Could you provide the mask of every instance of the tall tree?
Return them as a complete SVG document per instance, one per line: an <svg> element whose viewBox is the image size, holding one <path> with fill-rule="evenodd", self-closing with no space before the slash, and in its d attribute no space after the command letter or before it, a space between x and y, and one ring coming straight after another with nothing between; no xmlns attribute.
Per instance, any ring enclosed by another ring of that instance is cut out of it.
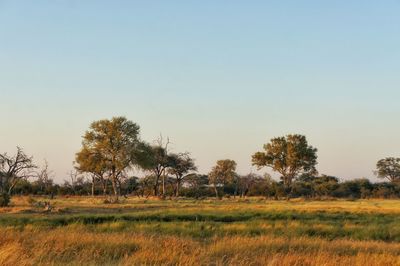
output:
<svg viewBox="0 0 400 266"><path fill-rule="evenodd" d="M179 197L180 190L181 184L186 175L193 171L197 171L197 168L193 160L188 153L180 153L178 154L171 154L170 157L170 162L171 162L169 170L168 168L168 173L175 176L175 197Z"/></svg>
<svg viewBox="0 0 400 266"><path fill-rule="evenodd" d="M389 180L391 182L400 182L400 158L398 158L388 157L377 162L377 168L376 175L380 178L385 178Z"/></svg>
<svg viewBox="0 0 400 266"><path fill-rule="evenodd" d="M270 143L264 145L264 151L255 153L252 158L252 163L260 169L263 167L269 167L273 170L281 174L281 178L288 189L291 185L293 180L302 174L316 174L317 154L317 149L309 145L305 136L296 134L294 135L288 135L285 137L279 137L271 139Z"/></svg>
<svg viewBox="0 0 400 266"><path fill-rule="evenodd" d="M90 129L84 134L82 145L82 150L77 153L77 163L79 164L78 168L86 169L85 164L86 160L89 160L88 165L90 170L94 163L92 160L97 161L99 167L105 169L112 184L115 199L118 200L119 192L118 185L120 182L120 178L124 175L124 171L128 170L136 164L136 152L140 146L139 133L140 128L137 124L130 121L123 117L113 117L115 118L96 121L91 124ZM83 153L87 153L87 156L79 156Z"/></svg>
<svg viewBox="0 0 400 266"><path fill-rule="evenodd" d="M168 154L167 145L163 146L159 143L157 145L153 145L143 144L142 147L142 152L138 155L139 163L140 167L146 171L151 173L155 178L153 188L154 196L159 196L159 191L160 179L162 182L162 195L165 196L165 176L167 172L168 167L172 165L171 158Z"/></svg>
<svg viewBox="0 0 400 266"><path fill-rule="evenodd" d="M17 147L17 152L15 156L10 156L6 153L0 155L0 194L5 194L10 195L13 189L19 181L30 178L35 176L34 169L38 167L33 163L33 158L26 155L21 148Z"/></svg>
<svg viewBox="0 0 400 266"><path fill-rule="evenodd" d="M232 160L227 159L225 160L218 160L216 166L214 166L209 174L209 182L213 185L216 196L216 198L220 198L218 188L224 188L226 184L231 183L234 181L237 175L235 171L236 171L236 166L237 166L236 162Z"/></svg>

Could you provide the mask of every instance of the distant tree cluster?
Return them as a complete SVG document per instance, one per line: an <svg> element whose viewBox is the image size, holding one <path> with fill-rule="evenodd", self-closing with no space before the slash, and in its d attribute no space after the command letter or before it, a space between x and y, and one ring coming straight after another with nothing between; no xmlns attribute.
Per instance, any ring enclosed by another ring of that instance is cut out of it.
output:
<svg viewBox="0 0 400 266"><path fill-rule="evenodd" d="M17 148L17 155L0 154L0 207L9 205L11 195L47 195L51 197L58 195L102 195L111 198L113 202L118 201L119 197L130 195L140 197L186 197L201 198L214 196L219 199L223 197L236 197L259 196L271 199L289 199L293 197L301 197L311 199L336 198L400 198L400 158L386 158L377 162L375 174L388 182L374 183L365 178L341 182L337 177L318 174L316 169L317 161L317 149L308 144L306 137L301 135L291 135L275 138L265 145L263 151L255 153L252 157L252 164L260 169L266 167L280 175L280 181L275 181L269 174L261 175L253 173L242 175L237 174L235 161L227 159L218 161L207 175L198 174L194 159L187 153L170 153L168 147L170 142L160 137L154 145L141 140L139 126L123 117L116 117L109 120L94 121L83 137L81 150L76 154L74 168L62 185L53 182L53 174L46 160L41 168L33 163L33 158L25 154L21 148ZM144 174L140 178L132 175L134 169Z"/></svg>
<svg viewBox="0 0 400 266"><path fill-rule="evenodd" d="M81 173L85 173L91 175L92 189L92 194L95 194L96 181L103 185L103 194L107 194L107 184L111 182L114 200L117 201L122 192L123 186L123 182L127 180L130 170L136 167L152 176L146 177L147 183L152 185L154 196L160 196L160 186L162 198L166 196L168 183L174 182L174 196L178 196L184 176L192 171L196 171L196 167L193 160L188 153L169 153L168 149L169 139L164 145L162 136L156 144L152 145L141 140L139 134L140 129L138 125L130 121L123 117L116 117L109 120L102 120L91 123L90 130L83 136L82 149L76 155L76 169Z"/></svg>

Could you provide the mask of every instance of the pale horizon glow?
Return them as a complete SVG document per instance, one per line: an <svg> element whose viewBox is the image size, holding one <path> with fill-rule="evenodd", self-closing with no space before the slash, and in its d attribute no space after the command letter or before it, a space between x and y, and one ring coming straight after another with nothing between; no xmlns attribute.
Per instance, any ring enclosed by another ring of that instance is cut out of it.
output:
<svg viewBox="0 0 400 266"><path fill-rule="evenodd" d="M208 173L218 159L234 159L238 164L238 173L245 174L256 170L251 164L251 156L273 137L294 133L304 134L311 145L318 148L318 172L346 179L366 177L375 180L373 172L377 161L383 157L400 157L400 74L400 2L346 1L325 2L317 1L287 2L249 1L201 1L197 2L173 1L20 1L2 0L0 5L0 111L2 118L0 129L0 152L14 154L18 145L40 165L46 158L55 173L57 182L67 179L75 154L80 148L82 136L92 121L117 116L124 116L140 125L142 139L151 142L161 134L170 138L173 152L189 151L196 160L200 173Z"/></svg>

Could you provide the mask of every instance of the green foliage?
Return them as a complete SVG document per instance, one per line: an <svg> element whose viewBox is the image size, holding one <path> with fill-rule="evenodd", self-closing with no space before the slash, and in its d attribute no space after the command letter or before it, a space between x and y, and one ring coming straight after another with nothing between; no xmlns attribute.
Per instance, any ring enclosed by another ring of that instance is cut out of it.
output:
<svg viewBox="0 0 400 266"><path fill-rule="evenodd" d="M291 197L300 197L313 199L336 198L358 199L363 198L389 198L391 199L400 198L400 184L391 182L381 183L372 183L367 179L361 179L349 180L341 182L335 177L327 176L307 176L301 176L292 184ZM284 186L283 182L278 182L269 177L262 177L257 175L237 176L235 183L227 183L224 187L218 186L219 192L224 192L226 196L231 196L236 195L241 197L252 196L261 196L272 199L281 199L287 197L287 191ZM83 179L76 182L73 191L69 183L61 184L63 185L53 184L49 185L45 190L34 181L23 180L17 184L13 193L20 195L82 195L86 196L91 194L91 189L92 183L88 180ZM192 198L201 198L215 196L215 191L213 187L209 185L208 175L190 174L184 177L180 192L180 196ZM147 197L153 195L153 190L156 183L156 178L153 174L142 178L134 177L126 178L121 181L120 188L122 194L143 197ZM167 187L167 195L174 196L176 187L175 178L167 177L166 181ZM100 183L95 186L95 194L100 195L102 192L102 187ZM112 183L107 180L108 186Z"/></svg>
<svg viewBox="0 0 400 266"><path fill-rule="evenodd" d="M372 192L373 186L369 180L367 179L355 179L357 180L352 180L346 181L340 184L337 188L337 189L332 192L332 195L336 197L351 198L357 199L358 198L368 198L370 197Z"/></svg>
<svg viewBox="0 0 400 266"><path fill-rule="evenodd" d="M163 182L163 189L162 193L164 197L166 192L165 189L165 177L167 173L167 169L173 165L173 159L168 153L168 148L167 150L168 143L164 148L162 145L162 139L159 144L155 145L142 144L141 152L138 156L138 163L141 167L144 170L151 173L155 177L155 181L153 185L154 196L159 196L159 185L161 178Z"/></svg>
<svg viewBox="0 0 400 266"><path fill-rule="evenodd" d="M197 169L193 159L190 157L188 153L183 153L179 154L171 154L170 157L170 161L169 174L174 175L178 177L182 177L186 174L187 174L191 171L196 171Z"/></svg>
<svg viewBox="0 0 400 266"><path fill-rule="evenodd" d="M277 182L269 176L260 176L253 174L242 176L236 174L236 162L229 160L219 160L208 176L193 174L197 169L193 159L186 153L168 153L169 140L165 146L161 138L155 146L139 140L139 126L123 117L115 117L110 120L102 120L93 122L83 138L82 148L76 155L76 176L71 176L71 182L67 181L63 184L54 184L46 161L44 168L38 172L33 171L36 167L33 163L32 157L28 157L19 147L15 156L0 153L0 193L27 195L48 195L52 197L56 195L97 195L103 193L104 197L111 195L107 188L112 186L115 196L132 194L141 197L158 196L162 180L163 198L168 196L201 198L210 197L213 192L217 198L236 196L242 197L251 196L262 196L275 199L297 197L325 199L331 197L352 199L367 198L400 198L400 158L389 157L378 162L376 174L381 178L387 178L391 183L372 183L366 178L339 182L338 178L326 175L316 176L317 150L308 144L305 136L296 135L274 138L264 146L265 151L253 154L253 164L261 168L266 166L281 174L281 182ZM146 176L128 178L129 170L137 166L146 172ZM81 172L90 173L91 181L77 175ZM37 180L28 180L34 176Z"/></svg>
<svg viewBox="0 0 400 266"><path fill-rule="evenodd" d="M167 172L175 177L176 182L175 187L175 196L179 197L181 184L185 177L185 175L189 174L192 171L197 171L197 168L195 164L193 159L190 157L188 153L181 153L179 154L171 154L169 157L170 164Z"/></svg>
<svg viewBox="0 0 400 266"><path fill-rule="evenodd" d="M208 176L206 175L194 174L190 174L185 177L185 186L182 191L182 195L186 197L196 198L209 197L214 195L214 191L211 191L211 190L208 185L209 183Z"/></svg>
<svg viewBox="0 0 400 266"><path fill-rule="evenodd" d="M377 164L377 169L376 173L379 178L385 178L389 180L391 182L400 182L400 158L396 158L390 157L378 161Z"/></svg>
<svg viewBox="0 0 400 266"><path fill-rule="evenodd" d="M282 179L285 185L289 187L294 179L301 174L312 174L316 173L317 155L316 156L317 149L309 145L305 136L299 135L288 135L284 137L273 138L268 144L264 145L264 151L255 153L252 158L253 165L257 166L261 168L266 166L271 168L282 175Z"/></svg>
<svg viewBox="0 0 400 266"><path fill-rule="evenodd" d="M227 159L227 160L218 160L216 166L213 167L212 170L209 175L209 181L214 187L217 199L219 197L218 188L219 187L220 187L224 188L225 184L232 184L237 176L236 172L236 167L237 165L235 161Z"/></svg>
<svg viewBox="0 0 400 266"><path fill-rule="evenodd" d="M292 189L292 196L312 198L319 197L331 197L334 192L339 186L339 182L338 178L331 176L324 175L320 176L302 175L294 183Z"/></svg>
<svg viewBox="0 0 400 266"><path fill-rule="evenodd" d="M93 122L83 138L82 147L81 151L76 154L77 167L80 171L92 173L102 178L105 173L110 177L113 187L114 195L118 198L118 192L117 184L125 170L138 163L137 158L138 151L141 146L139 135L139 126L123 117L115 117L110 120L102 120Z"/></svg>

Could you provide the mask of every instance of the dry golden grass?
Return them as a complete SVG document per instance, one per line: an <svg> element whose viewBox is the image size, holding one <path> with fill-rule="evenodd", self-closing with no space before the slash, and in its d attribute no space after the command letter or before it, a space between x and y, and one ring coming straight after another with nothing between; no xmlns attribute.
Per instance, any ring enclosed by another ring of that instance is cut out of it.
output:
<svg viewBox="0 0 400 266"><path fill-rule="evenodd" d="M168 265L323 265L330 266L349 265L353 266L378 265L400 265L400 201L393 200L331 201L312 202L297 200L289 202L285 201L268 201L258 198L243 200L227 199L223 201L206 200L202 201L188 200L163 201L156 199L129 199L119 204L104 206L102 198L76 197L52 199L52 204L58 211L51 213L44 213L41 209L34 206L33 201L46 200L40 198L14 197L12 206L1 210L0 219L0 265ZM111 217L112 219L96 220L97 217ZM153 217L166 216L168 218L158 220ZM198 221L197 217L202 215L206 220ZM294 219L289 216L293 213L297 215ZM69 219L78 216L77 220Z"/></svg>
<svg viewBox="0 0 400 266"><path fill-rule="evenodd" d="M164 265L339 265L385 265L400 265L400 244L365 241L336 240L332 241L306 237L291 239L283 237L230 237L214 238L205 242L173 236L144 235L139 233L95 233L86 231L84 227L78 226L73 226L49 230L40 230L33 228L26 228L21 232L11 228L4 228L0 230L0 265Z"/></svg>
<svg viewBox="0 0 400 266"><path fill-rule="evenodd" d="M151 198L147 199L139 198L135 198L123 199L120 204L104 204L104 197L90 197L72 196L70 197L59 197L51 200L52 205L60 209L67 209L76 212L80 211L97 213L112 212L116 210L122 211L139 210L159 210L163 208L170 210L174 208L184 209L188 211L194 210L229 211L271 211L269 210L290 211L314 212L318 211L331 212L371 213L400 214L400 200L382 200L378 199L350 201L346 200L308 201L299 199L276 201L265 200L264 198L236 199L226 199L219 201L214 199L202 200L176 200L164 201L157 198ZM37 201L43 200L50 201L39 197L13 197L11 207L5 208L0 208L0 213L18 213L33 210L32 205L29 201L33 199Z"/></svg>

